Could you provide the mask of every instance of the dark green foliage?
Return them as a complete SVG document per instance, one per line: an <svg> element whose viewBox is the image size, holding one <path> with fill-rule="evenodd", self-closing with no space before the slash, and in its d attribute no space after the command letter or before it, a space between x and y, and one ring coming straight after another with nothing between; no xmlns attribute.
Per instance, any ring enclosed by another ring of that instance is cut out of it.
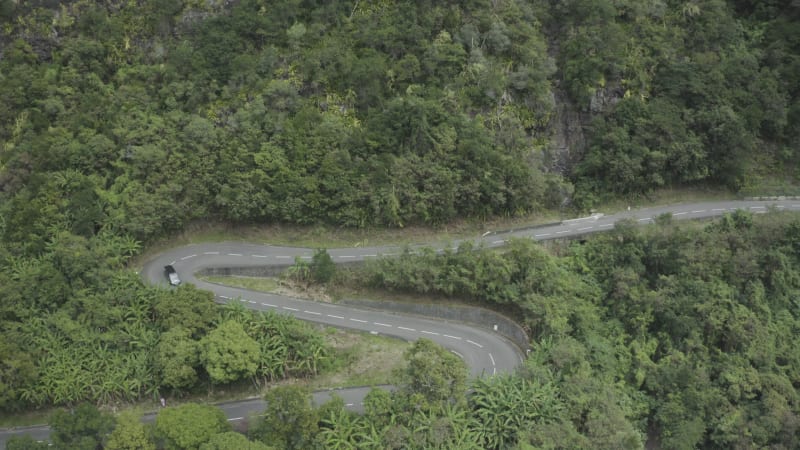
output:
<svg viewBox="0 0 800 450"><path fill-rule="evenodd" d="M758 2L758 7L746 2L711 0L684 2L597 1L536 2L552 42L559 46L558 73L576 108L591 112L594 120L589 132L586 153L574 168L580 206L590 206L594 201L588 193L608 193L638 196L664 186L680 185L707 179L735 190L746 190L761 179L774 176L776 171L787 178L796 180L798 130L798 114L792 114L798 101L797 79L800 7L790 2Z"/></svg>
<svg viewBox="0 0 800 450"><path fill-rule="evenodd" d="M101 412L92 405L83 403L70 411L58 410L50 417L49 424L52 430L51 440L56 449L62 449L93 450L100 447L102 443L114 427L115 421L113 417Z"/></svg>
<svg viewBox="0 0 800 450"><path fill-rule="evenodd" d="M310 266L310 274L313 280L318 283L326 283L332 280L336 272L336 266L331 257L325 249L318 249L314 254Z"/></svg>
<svg viewBox="0 0 800 450"><path fill-rule="evenodd" d="M265 395L266 407L262 418L252 433L255 439L273 446L284 449L304 449L310 447L318 428L318 418L317 413L312 406L310 392L298 386L278 386L270 389Z"/></svg>

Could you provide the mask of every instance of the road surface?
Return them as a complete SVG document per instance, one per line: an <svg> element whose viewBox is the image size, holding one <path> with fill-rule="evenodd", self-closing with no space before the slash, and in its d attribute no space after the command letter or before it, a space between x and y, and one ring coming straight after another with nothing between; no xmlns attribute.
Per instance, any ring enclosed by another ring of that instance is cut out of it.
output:
<svg viewBox="0 0 800 450"><path fill-rule="evenodd" d="M300 319L340 327L382 334L409 340L425 337L441 344L465 360L473 377L512 371L523 360L522 351L507 339L486 328L454 322L303 300L284 296L256 292L204 282L194 276L201 269L225 267L256 267L272 265L287 266L293 264L295 258L310 259L313 253L310 249L235 242L190 245L166 251L145 264L142 273L144 279L154 284L166 285L163 267L172 263L184 282L193 283L199 288L213 291L219 303L238 302L251 309L276 311L293 315ZM488 230L482 236L468 241L491 248L502 246L511 238L531 238L537 240L568 238L612 229L617 221L629 219L639 224L649 224L662 214L670 213L675 220L700 219L714 217L739 209L759 213L774 211L800 211L800 200L771 200L767 201L720 201L663 206L625 211L611 215L599 214L549 225L498 231ZM381 257L390 257L404 250L400 247L382 246L378 247L329 249L329 253L336 263L346 263ZM263 410L263 403L259 398L220 404L232 422L256 414ZM49 428L42 426L0 431L0 445L13 435L29 434L42 441L49 436ZM357 410L368 388L336 390L350 408ZM315 401L320 403L329 396L328 392L315 393ZM431 243L424 245L444 249L444 243ZM454 241L448 244L456 249L462 241ZM151 415L144 420L153 420Z"/></svg>

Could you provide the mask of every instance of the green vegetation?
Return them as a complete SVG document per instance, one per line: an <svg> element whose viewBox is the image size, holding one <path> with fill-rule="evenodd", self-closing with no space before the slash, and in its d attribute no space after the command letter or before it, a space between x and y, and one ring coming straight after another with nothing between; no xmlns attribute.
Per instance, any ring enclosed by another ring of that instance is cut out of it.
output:
<svg viewBox="0 0 800 450"><path fill-rule="evenodd" d="M580 448L637 448L650 438L665 448L796 448L800 443L800 402L797 387L800 377L800 354L794 342L800 325L797 300L800 296L800 220L796 214L775 213L761 217L738 211L708 225L672 225L669 216L661 217L656 225L642 230L631 223L618 225L611 233L590 237L586 243L575 242L557 258L529 240L512 242L505 253L478 251L468 246L438 256L432 252L377 261L365 268L364 282L390 289L476 299L488 306L513 306L531 333L533 350L524 366L507 383L537 382L541 389L550 389L544 398L552 408L546 423L536 418L502 431L512 434L492 437L490 448L505 448L509 440L537 446ZM496 404L507 391L494 386L482 401L501 411L525 407L512 403Z"/></svg>
<svg viewBox="0 0 800 450"><path fill-rule="evenodd" d="M197 222L236 227L271 225L358 229L438 226L573 212L687 185L718 186L740 193L797 193L800 159L800 5L792 0L529 0L475 1L313 0L108 0L28 1L0 0L0 410L7 414L56 405L113 404L202 391L216 384L249 381L257 385L290 377L308 377L334 364L320 334L292 319L213 307L210 295L187 286L167 291L145 286L129 268L144 248ZM425 405L407 389L388 400L375 393L373 412L359 419L330 406L320 413L315 436L294 436L315 428L284 432L278 442L299 446L321 441L342 447L509 447L518 442L540 447L637 447L650 436L664 447L797 447L797 358L790 343L797 334L796 229L783 218L770 223L736 214L699 234L661 224L660 235L641 234L625 226L556 258L529 244L514 244L505 255L464 249L444 255L405 256L370 268L369 286L466 298L520 312L536 343L531 360L520 374L479 387L490 394L459 403L454 396ZM75 428L62 443L75 448L115 442L88 411L75 411L90 437ZM326 282L334 275L330 260L320 251L310 265L297 268L304 282ZM502 393L542 399L534 412L514 400L499 406L489 401ZM509 410L528 421L515 430L497 427ZM205 442L213 447L236 446L236 439L227 435ZM156 446L184 446L175 437L161 436Z"/></svg>
<svg viewBox="0 0 800 450"><path fill-rule="evenodd" d="M278 280L273 278L250 277L240 276L202 276L201 279L208 282L241 288L251 290L263 292L273 292L277 290L279 286Z"/></svg>

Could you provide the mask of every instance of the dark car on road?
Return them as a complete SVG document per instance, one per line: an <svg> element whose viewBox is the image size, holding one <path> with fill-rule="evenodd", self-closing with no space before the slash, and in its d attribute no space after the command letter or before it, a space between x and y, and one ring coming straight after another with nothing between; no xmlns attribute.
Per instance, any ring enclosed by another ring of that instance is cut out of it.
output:
<svg viewBox="0 0 800 450"><path fill-rule="evenodd" d="M176 286L180 285L181 281L175 269L172 265L168 265L164 267L165 273L168 280L171 285Z"/></svg>

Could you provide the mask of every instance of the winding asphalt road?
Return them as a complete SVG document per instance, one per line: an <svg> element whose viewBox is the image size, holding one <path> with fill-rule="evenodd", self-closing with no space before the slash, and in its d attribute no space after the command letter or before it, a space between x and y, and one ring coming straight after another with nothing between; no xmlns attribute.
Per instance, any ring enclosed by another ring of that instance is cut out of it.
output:
<svg viewBox="0 0 800 450"><path fill-rule="evenodd" d="M230 267L290 266L296 258L310 259L314 251L307 249L235 242L190 245L166 251L145 264L141 275L150 283L166 285L163 266L173 264L183 281L214 292L219 303L240 302L250 309L275 311L294 315L303 320L412 340L424 337L439 343L463 358L474 377L511 371L524 360L522 351L507 339L493 332L489 323L485 327L448 321L304 300L283 296L256 292L208 283L195 277L196 273L204 269ZM501 231L489 230L480 237L469 241L491 248L502 246L511 238L531 238L537 240L561 239L610 230L619 220L630 219L639 224L653 223L659 215L670 213L677 220L709 218L739 209L760 213L783 210L800 212L800 200L771 200L767 201L721 201L664 206L626 211L610 215L596 214L583 218L568 220L555 224ZM343 263L396 255L402 251L401 247L358 247L327 250L335 262ZM254 399L220 404L232 422L259 413L264 407L262 400ZM39 439L46 439L49 434L47 427L26 428L0 431L0 445L13 435L30 434ZM336 390L350 408L358 410L367 388ZM330 396L328 392L315 393L315 402L320 403ZM441 251L445 244L433 243L411 247L433 246ZM453 241L449 245L455 248L463 241Z"/></svg>

